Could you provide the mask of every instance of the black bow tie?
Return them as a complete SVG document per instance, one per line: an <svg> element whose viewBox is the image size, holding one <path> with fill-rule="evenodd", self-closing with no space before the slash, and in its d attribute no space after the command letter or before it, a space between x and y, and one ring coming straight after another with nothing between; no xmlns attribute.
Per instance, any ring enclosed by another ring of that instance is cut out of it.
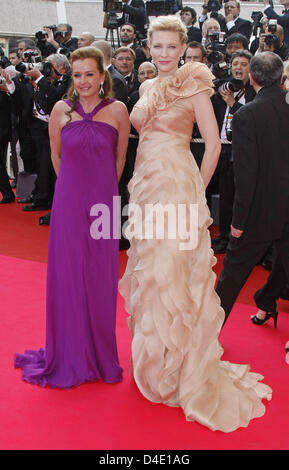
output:
<svg viewBox="0 0 289 470"><path fill-rule="evenodd" d="M130 80L130 76L126 76L125 79L128 83Z"/></svg>

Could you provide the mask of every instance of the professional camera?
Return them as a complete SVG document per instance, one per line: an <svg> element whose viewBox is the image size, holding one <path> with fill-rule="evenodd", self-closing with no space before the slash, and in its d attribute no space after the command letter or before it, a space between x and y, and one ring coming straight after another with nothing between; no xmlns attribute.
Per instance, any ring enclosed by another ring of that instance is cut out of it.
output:
<svg viewBox="0 0 289 470"><path fill-rule="evenodd" d="M224 56L226 52L226 45L224 41L224 37L225 33L221 32L213 32L208 35L209 44L212 48L212 52L207 56L208 62L212 64L216 64L223 60Z"/></svg>
<svg viewBox="0 0 289 470"><path fill-rule="evenodd" d="M257 37L259 36L258 32L259 33L258 29L259 29L259 31L262 26L261 20L263 16L263 13L259 11L253 11L251 15L251 19L253 20L253 33L252 31L253 36Z"/></svg>
<svg viewBox="0 0 289 470"><path fill-rule="evenodd" d="M217 12L222 8L222 0L209 0L207 7L209 13L210 11L211 13L210 17L215 18L219 17Z"/></svg>
<svg viewBox="0 0 289 470"><path fill-rule="evenodd" d="M280 46L280 41L277 35L275 34L277 30L277 20L269 20L268 29L269 34L266 35L264 40L265 42L269 47L274 46L274 49L278 49Z"/></svg>
<svg viewBox="0 0 289 470"><path fill-rule="evenodd" d="M32 51L24 51L23 54L23 58L32 63L38 63L42 60L40 55L37 54L39 53Z"/></svg>
<svg viewBox="0 0 289 470"><path fill-rule="evenodd" d="M9 60L5 55L4 51L1 46L0 49L0 66L1 68L5 68L9 66L10 65L10 61Z"/></svg>
<svg viewBox="0 0 289 470"><path fill-rule="evenodd" d="M9 60L5 57L1 57L0 60L0 67L4 69L5 68L10 65L10 64Z"/></svg>
<svg viewBox="0 0 289 470"><path fill-rule="evenodd" d="M229 80L224 82L223 80L215 80L214 83L215 90L216 88L219 93L226 91L235 92L241 90L244 86L244 82L240 79L232 78Z"/></svg>
<svg viewBox="0 0 289 470"><path fill-rule="evenodd" d="M20 63L15 66L15 69L19 72L23 74L25 74L25 72L33 70L33 68L37 68L45 77L49 76L52 70L52 64L49 62L34 62L30 63Z"/></svg>
<svg viewBox="0 0 289 470"><path fill-rule="evenodd" d="M44 31L39 31L35 33L35 37L40 41L45 41L48 35L48 32ZM47 28L51 29L55 36L55 30L56 32L57 26L55 25L49 25L51 26L47 26Z"/></svg>

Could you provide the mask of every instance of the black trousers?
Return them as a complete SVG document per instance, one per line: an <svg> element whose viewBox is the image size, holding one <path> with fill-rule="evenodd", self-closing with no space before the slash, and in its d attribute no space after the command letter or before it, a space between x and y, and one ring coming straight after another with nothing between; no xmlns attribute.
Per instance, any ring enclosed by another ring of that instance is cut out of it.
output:
<svg viewBox="0 0 289 470"><path fill-rule="evenodd" d="M29 173L34 174L36 173L36 149L31 135L27 124L27 120L24 120L20 115L18 123L18 128L20 148L20 156L23 162L24 170Z"/></svg>
<svg viewBox="0 0 289 470"><path fill-rule="evenodd" d="M233 207L235 191L234 176L234 166L233 161L228 161L231 156L231 150L228 148L227 153L228 151L227 159L219 173L219 192L220 198L219 205L220 203L219 214L219 224L220 234L223 238L228 239L230 234L233 212ZM232 146L227 145L227 148Z"/></svg>
<svg viewBox="0 0 289 470"><path fill-rule="evenodd" d="M19 167L18 169L18 163L17 152L16 148L19 137L19 132L18 117L15 113L11 113L11 140L10 144L11 148L11 159L13 172L15 180L17 181Z"/></svg>
<svg viewBox="0 0 289 470"><path fill-rule="evenodd" d="M33 119L29 124L29 131L36 149L36 168L37 178L35 184L35 189L33 190L34 202L51 204L53 197L56 177L51 160L51 154L48 130L48 124L38 119Z"/></svg>
<svg viewBox="0 0 289 470"><path fill-rule="evenodd" d="M10 185L9 178L6 167L7 159L8 138L3 137L5 138L0 139L0 193L1 191L3 197L8 197L14 194L12 190Z"/></svg>
<svg viewBox="0 0 289 470"><path fill-rule="evenodd" d="M276 301L289 280L289 223L284 226L282 235L280 239L264 241L253 241L244 234L239 238L235 238L231 236L223 262L223 269L218 280L216 291L220 298L222 307L224 308L226 321L239 294L254 267L267 251L273 241L276 251L275 261L273 265L272 270L265 285L255 293L255 300L258 308L267 311L274 311L276 308Z"/></svg>

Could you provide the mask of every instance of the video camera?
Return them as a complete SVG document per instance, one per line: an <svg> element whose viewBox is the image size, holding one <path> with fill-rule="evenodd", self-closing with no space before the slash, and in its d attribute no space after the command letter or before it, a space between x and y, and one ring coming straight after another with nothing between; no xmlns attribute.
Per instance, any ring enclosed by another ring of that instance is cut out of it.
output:
<svg viewBox="0 0 289 470"><path fill-rule="evenodd" d="M106 13L122 13L123 9L123 5L121 1L109 0L103 0L103 11Z"/></svg>

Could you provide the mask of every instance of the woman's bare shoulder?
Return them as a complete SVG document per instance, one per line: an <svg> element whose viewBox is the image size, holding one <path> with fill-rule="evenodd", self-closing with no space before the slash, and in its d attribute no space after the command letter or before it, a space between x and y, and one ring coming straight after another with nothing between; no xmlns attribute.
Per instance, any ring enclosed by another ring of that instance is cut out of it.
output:
<svg viewBox="0 0 289 470"><path fill-rule="evenodd" d="M116 100L111 104L111 109L114 115L127 115L128 113L126 105L123 102ZM115 114L116 113L118 114Z"/></svg>

